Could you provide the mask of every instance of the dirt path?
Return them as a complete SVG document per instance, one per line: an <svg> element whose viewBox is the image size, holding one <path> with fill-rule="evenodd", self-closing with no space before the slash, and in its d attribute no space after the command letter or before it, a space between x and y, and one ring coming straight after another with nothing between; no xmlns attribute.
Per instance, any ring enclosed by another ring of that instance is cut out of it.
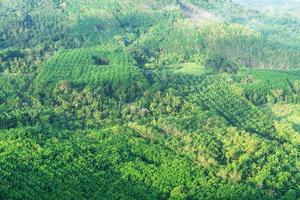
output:
<svg viewBox="0 0 300 200"><path fill-rule="evenodd" d="M204 21L212 22L215 21L220 21L220 18L192 4L185 0L177 0L178 5L179 5L182 12L189 18L193 20L201 21L205 22Z"/></svg>

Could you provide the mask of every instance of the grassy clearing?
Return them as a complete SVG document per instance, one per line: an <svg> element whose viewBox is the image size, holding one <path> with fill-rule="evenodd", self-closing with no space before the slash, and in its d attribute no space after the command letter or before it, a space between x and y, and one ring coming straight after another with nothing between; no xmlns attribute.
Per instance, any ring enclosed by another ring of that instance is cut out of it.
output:
<svg viewBox="0 0 300 200"><path fill-rule="evenodd" d="M275 118L286 122L286 123L290 123L294 129L298 132L300 132L300 106L298 103L297 105L293 104L276 104L272 106L271 105L270 109L272 113Z"/></svg>
<svg viewBox="0 0 300 200"><path fill-rule="evenodd" d="M175 73L177 73L189 75L201 75L207 72L207 71L203 65L195 63L191 62L192 63L184 63L170 66L166 68L166 70Z"/></svg>

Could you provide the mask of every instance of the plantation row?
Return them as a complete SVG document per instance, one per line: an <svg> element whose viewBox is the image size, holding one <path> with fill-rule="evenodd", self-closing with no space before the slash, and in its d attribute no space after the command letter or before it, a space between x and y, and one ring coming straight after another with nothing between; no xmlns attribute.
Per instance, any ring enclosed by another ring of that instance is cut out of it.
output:
<svg viewBox="0 0 300 200"><path fill-rule="evenodd" d="M40 134L42 130L37 128L27 128L4 131L0 133L0 142L3 148L3 152L0 156L1 169L0 174L3 185L8 187L0 187L1 192L0 197L4 199L17 199L21 197L29 199L98 199L99 197L108 199L221 199L227 198L236 199L243 197L247 199L272 199L279 193L274 194L252 186L251 182L232 181L228 182L217 176L209 175L201 168L196 165L185 156L176 153L160 143L154 143L149 139L141 137L137 132L126 126L116 126L112 128L104 129L97 131L60 131L54 130L50 132L44 131ZM296 193L292 190L284 193L287 198ZM11 173L12 166L16 173ZM285 184L284 180L279 184Z"/></svg>
<svg viewBox="0 0 300 200"><path fill-rule="evenodd" d="M286 144L290 148L285 148L278 144L277 140L270 140L264 137L231 127L229 128L227 123L220 117L216 115L215 110L206 111L206 108L202 108L196 103L185 101L182 105L182 109L171 114L163 114L157 119L148 121L142 120L129 124L130 128L134 129L141 137L149 140L156 144L160 144L164 145L166 149L170 149L177 154L187 158L196 166L202 168L207 176L217 179L226 180L233 184L239 183L252 184L262 189L273 188L275 194L286 193L280 189L282 186L296 189L297 179L295 176L297 170L295 157L297 153L296 146ZM285 174L279 173L285 166L287 170ZM288 154L294 158L290 160L285 160L289 158L283 156Z"/></svg>
<svg viewBox="0 0 300 200"><path fill-rule="evenodd" d="M275 132L274 127L272 123L266 115L256 107L247 101L235 95L231 94L231 92L222 88L213 87L206 90L201 91L200 93L191 95L190 99L194 102L198 102L204 106L210 109L214 110L222 116L230 123L234 125L242 128L247 131L256 133L265 137L272 138L275 136Z"/></svg>
<svg viewBox="0 0 300 200"><path fill-rule="evenodd" d="M284 71L265 70L259 69L261 70L250 69L252 70L243 70L237 77L237 81L241 83L239 84L244 90L244 95L251 101L256 104L262 104L269 103L271 104L283 102L290 103L299 103L300 93L300 76L293 71L284 72Z"/></svg>
<svg viewBox="0 0 300 200"><path fill-rule="evenodd" d="M88 85L94 88L102 87L102 90L109 96L125 96L125 98L132 99L132 95L128 93L138 93L147 86L147 82L146 78L138 67L134 66L134 59L120 49L116 49L111 46L107 47L99 47L68 50L61 51L57 53L45 63L40 72L34 81L34 85L56 85L65 82L76 85Z"/></svg>
<svg viewBox="0 0 300 200"><path fill-rule="evenodd" d="M162 74L160 79L167 81L169 85L167 86L174 88L179 91L177 94L184 97L188 102L197 104L209 110L213 110L225 118L228 123L241 128L249 132L256 133L264 137L271 138L275 137L275 130L272 121L262 111L247 100L234 94L231 90L228 83L231 80L225 75L216 75L212 76L208 74L199 76L187 75L179 75L175 78L171 76L163 78Z"/></svg>
<svg viewBox="0 0 300 200"><path fill-rule="evenodd" d="M238 6L231 1L208 0L1 0L0 6L0 199L17 200L103 199L196 200L289 200L299 199L299 125L296 111L287 116L272 116L286 107L264 106L265 114L251 102L272 102L297 101L299 74L297 70L283 73L251 70L256 67L283 69L298 67L300 63L299 51L296 47L299 27L297 21L272 17ZM296 42L292 46L280 39L289 37ZM229 23L233 21L245 24ZM286 106L291 110L294 106Z"/></svg>

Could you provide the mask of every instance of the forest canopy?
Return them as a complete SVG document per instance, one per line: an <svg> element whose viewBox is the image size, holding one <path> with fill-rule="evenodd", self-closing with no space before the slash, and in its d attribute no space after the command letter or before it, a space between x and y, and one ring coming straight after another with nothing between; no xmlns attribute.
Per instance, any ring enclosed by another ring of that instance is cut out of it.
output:
<svg viewBox="0 0 300 200"><path fill-rule="evenodd" d="M191 0L0 0L0 199L14 200L87 199L116 199L225 200L295 200L300 198L300 160L300 57L299 16L293 8L294 1L279 1L266 8L267 1L254 1Z"/></svg>

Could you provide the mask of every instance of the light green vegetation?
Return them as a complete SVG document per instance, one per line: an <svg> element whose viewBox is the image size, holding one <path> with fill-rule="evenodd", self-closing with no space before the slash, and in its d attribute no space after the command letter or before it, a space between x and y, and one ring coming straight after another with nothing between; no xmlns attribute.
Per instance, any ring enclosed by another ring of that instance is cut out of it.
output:
<svg viewBox="0 0 300 200"><path fill-rule="evenodd" d="M119 82L116 84L133 84L134 81L145 81L141 71L135 65L135 61L130 55L125 53L122 49L118 49L114 47L100 47L86 48L59 51L45 63L35 81L37 84L45 82L56 83L65 80L77 84L100 84L100 82Z"/></svg>
<svg viewBox="0 0 300 200"><path fill-rule="evenodd" d="M277 104L271 107L272 114L273 113L274 114L276 118L286 121L292 124L296 131L300 132L300 107L299 105L287 104Z"/></svg>
<svg viewBox="0 0 300 200"><path fill-rule="evenodd" d="M191 63L185 63L173 65L167 66L162 70L165 72L170 73L174 73L190 75L202 75L206 73L208 73L209 69L208 71L202 64L198 63L194 63L190 62Z"/></svg>

